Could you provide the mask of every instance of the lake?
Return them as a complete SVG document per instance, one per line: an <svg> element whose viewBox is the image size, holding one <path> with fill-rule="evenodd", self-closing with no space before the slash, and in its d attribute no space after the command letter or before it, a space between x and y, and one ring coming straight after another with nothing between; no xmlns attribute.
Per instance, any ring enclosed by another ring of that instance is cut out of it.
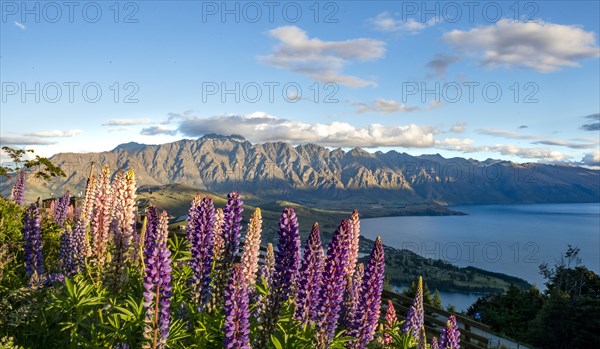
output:
<svg viewBox="0 0 600 349"><path fill-rule="evenodd" d="M580 204L483 205L453 206L449 207L468 214L461 216L423 216L374 218L361 220L361 234L374 240L380 234L384 243L390 246L407 249L425 257L445 260L459 266L473 266L522 278L542 289L544 280L539 273L539 266L543 261L553 265L564 253L569 244L581 248L580 256L583 265L600 274L600 203ZM468 300L461 301L462 305L472 299L476 299L476 295L469 295Z"/></svg>

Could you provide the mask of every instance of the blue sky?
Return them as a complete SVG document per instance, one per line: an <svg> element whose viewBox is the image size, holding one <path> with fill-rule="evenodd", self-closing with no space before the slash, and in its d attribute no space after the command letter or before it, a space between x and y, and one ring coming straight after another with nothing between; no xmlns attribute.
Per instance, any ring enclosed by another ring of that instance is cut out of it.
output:
<svg viewBox="0 0 600 349"><path fill-rule="evenodd" d="M2 97L0 127L0 144L31 148L46 156L65 151L81 152L110 150L122 142L163 143L185 138L197 138L206 133L241 134L252 142L287 141L297 144L310 142L332 147L403 151L412 154L439 153L447 157L496 158L522 162L558 162L594 166L600 164L600 122L599 5L597 1L531 2L483 2L469 8L471 2L398 2L393 1L295 2L258 2L162 1L120 2L117 10L113 2L76 2L71 9L63 3L2 1L0 36Z"/></svg>

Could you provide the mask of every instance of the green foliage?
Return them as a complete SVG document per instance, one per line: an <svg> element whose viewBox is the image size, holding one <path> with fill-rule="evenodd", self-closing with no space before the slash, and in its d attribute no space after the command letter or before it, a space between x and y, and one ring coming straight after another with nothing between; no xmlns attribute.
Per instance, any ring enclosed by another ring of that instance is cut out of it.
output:
<svg viewBox="0 0 600 349"><path fill-rule="evenodd" d="M33 153L33 149L15 149L5 146L1 149L6 152L16 166L17 169L34 169L34 178L39 178L47 181L55 177L66 177L66 175L61 168L52 163L48 158L36 155L34 159L24 160L23 157L29 153ZM0 166L0 175L10 178L10 173L12 169L4 166Z"/></svg>
<svg viewBox="0 0 600 349"><path fill-rule="evenodd" d="M468 315L473 315L477 312L479 312L484 322L492 327L495 331L509 336L520 341L526 341L528 328L525 324L535 317L537 313L541 308L543 303L543 296L535 287L527 291L523 291L512 284L509 289L505 294L491 295L477 300L468 310Z"/></svg>
<svg viewBox="0 0 600 349"><path fill-rule="evenodd" d="M18 205L4 198L0 197L0 297L4 295L8 290L13 290L25 286L24 273L24 269L22 264L23 248L23 239L22 234L24 209Z"/></svg>
<svg viewBox="0 0 600 349"><path fill-rule="evenodd" d="M494 330L538 347L553 349L574 348L593 348L600 342L600 277L592 271L580 265L579 249L569 246L563 258L552 268L545 264L540 267L541 272L545 277L547 290L542 294L535 287L525 292L513 286L504 294L479 299L468 311L469 316L479 311L483 322L489 324Z"/></svg>
<svg viewBox="0 0 600 349"><path fill-rule="evenodd" d="M386 329L383 328L383 325L380 325L377 335L376 339L369 344L368 348L387 349L396 349L394 348L412 349L417 348L418 344L410 333L403 333L400 328L404 321L396 322L390 328ZM383 339L387 336L391 340L389 343L385 344Z"/></svg>
<svg viewBox="0 0 600 349"><path fill-rule="evenodd" d="M2 197L0 197L0 244L4 245L8 244L11 249L22 249L22 234L24 210L23 208L13 202Z"/></svg>

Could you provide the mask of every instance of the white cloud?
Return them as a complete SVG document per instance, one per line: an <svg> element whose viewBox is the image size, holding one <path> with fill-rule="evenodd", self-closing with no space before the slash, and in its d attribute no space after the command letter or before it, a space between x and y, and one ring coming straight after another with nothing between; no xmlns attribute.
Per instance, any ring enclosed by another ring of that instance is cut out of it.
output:
<svg viewBox="0 0 600 349"><path fill-rule="evenodd" d="M600 150L596 150L595 152L587 154L582 158L581 162L587 165L594 166L600 166Z"/></svg>
<svg viewBox="0 0 600 349"><path fill-rule="evenodd" d="M56 142L49 141L44 139L33 137L0 137L0 146L15 146L38 145L47 145L56 144Z"/></svg>
<svg viewBox="0 0 600 349"><path fill-rule="evenodd" d="M29 133L25 133L24 136L41 137L45 138L60 137L70 137L78 135L84 132L83 131L76 129L72 129L74 130L68 130L64 131L58 130L52 130L35 132Z"/></svg>
<svg viewBox="0 0 600 349"><path fill-rule="evenodd" d="M589 144L576 143L559 140L539 140L531 143L536 144L549 145L567 147L573 149L589 149L597 147L597 145L595 144Z"/></svg>
<svg viewBox="0 0 600 349"><path fill-rule="evenodd" d="M26 30L26 25L17 21L14 21L15 26L20 29L22 30Z"/></svg>
<svg viewBox="0 0 600 349"><path fill-rule="evenodd" d="M388 11L380 12L376 17L368 19L368 21L372 26L374 30L384 32L410 32L414 33L422 30L428 27L430 27L440 22L438 18L434 17L425 22L419 22L413 18L409 18L405 20L400 20L393 17Z"/></svg>
<svg viewBox="0 0 600 349"><path fill-rule="evenodd" d="M540 72L552 72L567 66L574 67L579 66L578 61L587 58L600 56L600 52L594 32L588 32L577 26L564 25L545 22L516 22L507 19L503 19L492 25L475 28L468 31L454 30L443 35L443 40L453 46L459 51L466 51L479 56L481 62L484 66L492 68L500 66L510 68L524 68L533 69Z"/></svg>
<svg viewBox="0 0 600 349"><path fill-rule="evenodd" d="M571 157L560 152L551 150L547 148L523 148L516 145L508 144L504 145L497 145L488 147L484 147L484 149L488 149L499 153L503 155L508 155L517 156L522 158L537 159L546 162L553 162L567 160L571 158Z"/></svg>
<svg viewBox="0 0 600 349"><path fill-rule="evenodd" d="M531 148L527 148L512 144L499 144L487 146L476 146L471 139L451 138L447 138L435 142L435 147L442 149L466 153L489 152L498 153L505 156L514 156L526 159L535 159L544 162L556 162L570 159L571 157L558 151L554 151L550 149L537 147Z"/></svg>
<svg viewBox="0 0 600 349"><path fill-rule="evenodd" d="M357 107L357 113L361 113L376 112L386 114L391 114L399 112L413 112L421 110L419 107L410 107L403 103L392 100L378 99L373 102L369 104L365 103L356 103Z"/></svg>
<svg viewBox="0 0 600 349"><path fill-rule="evenodd" d="M126 132L131 130L130 128L126 127L116 127L114 128L110 128L106 131L110 133L115 132Z"/></svg>
<svg viewBox="0 0 600 349"><path fill-rule="evenodd" d="M479 129L476 131L480 134L496 137L512 139L527 140L531 140L530 144L536 144L565 147L573 149L589 149L593 148L597 146L595 142L591 142L588 140L578 140L578 142L587 142L585 143L577 143L569 141L557 140L552 139L548 139L544 137L528 135L521 134L520 132L500 129L496 128L485 128L483 129Z"/></svg>
<svg viewBox="0 0 600 349"><path fill-rule="evenodd" d="M142 125L146 125L151 124L154 122L152 120L148 119L112 119L101 125L104 126L125 126Z"/></svg>
<svg viewBox="0 0 600 349"><path fill-rule="evenodd" d="M464 133L465 131L465 129L466 123L462 122L457 122L450 128L449 132L454 133Z"/></svg>
<svg viewBox="0 0 600 349"><path fill-rule="evenodd" d="M305 143L313 143L325 146L342 147L361 147L370 148L388 146L423 148L433 146L435 129L429 126L419 126L414 124L398 126L390 126L378 124L373 124L363 127L355 127L345 122L334 122L327 124L316 123L312 124L281 118L263 113L257 112L253 114L217 116L206 118L192 118L183 120L178 130L186 136L198 137L205 134L214 133L227 135L232 134L240 134L252 142L285 141L296 144Z"/></svg>
<svg viewBox="0 0 600 349"><path fill-rule="evenodd" d="M158 135L175 135L177 132L177 130L170 129L162 125L157 125L159 126L152 126L147 128L143 128L140 133L142 135L147 135L151 136Z"/></svg>
<svg viewBox="0 0 600 349"><path fill-rule="evenodd" d="M460 57L453 55L440 54L436 54L434 58L426 64L426 67L432 70L434 74L431 74L431 76L435 75L441 77L445 76L447 68L452 64L460 61Z"/></svg>
<svg viewBox="0 0 600 349"><path fill-rule="evenodd" d="M484 128L476 130L480 134L496 137L508 138L515 139L536 139L537 137L532 136L528 135L524 135L518 132L514 131L506 130L495 128Z"/></svg>
<svg viewBox="0 0 600 349"><path fill-rule="evenodd" d="M343 41L323 41L317 38L309 38L306 32L295 26L281 26L269 31L269 35L280 41L270 55L258 57L259 60L276 67L305 75L317 81L338 83L346 86L353 87L375 86L375 82L362 79L358 77L343 74L342 70L347 63L354 61L364 61L375 60L383 57L386 51L384 42L372 39L362 38Z"/></svg>

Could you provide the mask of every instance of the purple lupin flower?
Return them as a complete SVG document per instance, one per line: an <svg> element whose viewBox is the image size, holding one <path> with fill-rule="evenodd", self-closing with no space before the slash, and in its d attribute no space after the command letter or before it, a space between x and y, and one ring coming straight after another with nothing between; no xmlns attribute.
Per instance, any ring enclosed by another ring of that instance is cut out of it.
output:
<svg viewBox="0 0 600 349"><path fill-rule="evenodd" d="M226 274L230 274L234 261L235 255L238 251L240 234L243 225L241 225L243 208L242 207L243 203L238 192L233 192L228 195L228 201L224 210L224 219L222 235L224 242L224 261Z"/></svg>
<svg viewBox="0 0 600 349"><path fill-rule="evenodd" d="M404 333L409 334L413 334L414 332L414 323L413 323L415 316L415 309L413 305L409 305L405 318L405 320L402 325L400 330Z"/></svg>
<svg viewBox="0 0 600 349"><path fill-rule="evenodd" d="M64 230L61 236L61 243L59 253L59 258L61 265L61 270L64 275L69 276L73 274L77 271L76 258L75 244L74 239L74 235L72 229L67 225Z"/></svg>
<svg viewBox="0 0 600 349"><path fill-rule="evenodd" d="M188 214L186 230L186 235L190 248L193 246L193 239L194 237L192 233L194 230L194 226L198 213L198 207L202 199L200 194L196 194L196 195L192 201L189 209ZM190 262L193 264L193 260Z"/></svg>
<svg viewBox="0 0 600 349"><path fill-rule="evenodd" d="M225 317L225 321L223 326L224 334L223 347L229 349L250 349L249 335L250 331L249 320L250 315L248 302L247 284L243 274L243 270L241 264L236 264L233 269L232 275L228 283L224 296L225 300L223 309Z"/></svg>
<svg viewBox="0 0 600 349"><path fill-rule="evenodd" d="M298 280L297 295L295 299L295 309L294 318L305 325L316 320L317 316L318 297L320 288L323 269L324 257L319 228L316 222L312 228L311 232L306 243L302 264L300 268Z"/></svg>
<svg viewBox="0 0 600 349"><path fill-rule="evenodd" d="M349 259L346 272L351 276L354 272L358 259L359 245L360 229L360 225L359 214L357 210L354 210L351 217L350 221L349 244Z"/></svg>
<svg viewBox="0 0 600 349"><path fill-rule="evenodd" d="M215 212L213 201L210 197L206 197L199 201L194 200L198 205L194 210L190 209L193 219L190 220L192 227L189 232L189 236L191 240L191 267L193 272L192 281L192 297L200 309L209 300L210 292L211 271L213 262L213 240Z"/></svg>
<svg viewBox="0 0 600 349"><path fill-rule="evenodd" d="M91 231L93 239L93 244L92 255L93 253L95 263L99 266L103 266L105 262L107 254L107 248L109 237L110 225L112 221L113 207L113 201L112 190L110 180L110 169L108 165L105 165L102 170L102 174L97 192Z"/></svg>
<svg viewBox="0 0 600 349"><path fill-rule="evenodd" d="M262 279L264 279L265 283L270 287L275 270L275 254L274 249L272 243L267 243L267 252L265 258L265 263L261 270L260 275Z"/></svg>
<svg viewBox="0 0 600 349"><path fill-rule="evenodd" d="M267 312L261 327L261 331L257 340L257 347L263 347L273 331L283 305L290 297L294 291L296 284L296 280L300 264L300 241L297 217L293 208L285 208L280 217L279 224L278 241L277 250L275 254L275 269L271 284L271 290L267 302Z"/></svg>
<svg viewBox="0 0 600 349"><path fill-rule="evenodd" d="M439 349L460 349L460 332L457 324L455 315L450 315L448 320L440 335L440 340Z"/></svg>
<svg viewBox="0 0 600 349"><path fill-rule="evenodd" d="M359 304L358 304L360 296L362 280L364 276L364 264L361 263L357 265L356 269L353 273L354 276L348 275L344 298L341 309L341 314L340 316L341 322L347 329L351 329L356 317Z"/></svg>
<svg viewBox="0 0 600 349"><path fill-rule="evenodd" d="M22 170L17 174L17 175L14 186L13 187L11 191L10 199L15 203L20 206L23 203L25 183L26 183L26 172Z"/></svg>
<svg viewBox="0 0 600 349"><path fill-rule="evenodd" d="M47 285L51 285L55 283L63 283L65 282L65 278L64 274L60 273L51 273L53 274L49 274L45 281L46 286Z"/></svg>
<svg viewBox="0 0 600 349"><path fill-rule="evenodd" d="M222 228L221 235L223 242L223 250L216 264L215 280L214 281L215 286L213 289L210 310L222 303L224 290L230 277L236 254L238 252L240 233L242 227L241 223L243 208L242 209L243 202L237 192L228 193L228 201L224 210L224 220Z"/></svg>
<svg viewBox="0 0 600 349"><path fill-rule="evenodd" d="M148 224L145 239L144 258L145 262L144 275L144 300L143 304L146 311L144 333L144 337L151 343L154 348L164 348L169 334L170 318L171 279L170 252L167 246L168 222L168 216L164 210L159 219L156 207L151 207L148 211Z"/></svg>
<svg viewBox="0 0 600 349"><path fill-rule="evenodd" d="M432 337L430 348L431 349L439 349L438 341L436 337Z"/></svg>
<svg viewBox="0 0 600 349"><path fill-rule="evenodd" d="M360 289L360 282L354 282L353 277L348 275L346 282L343 301L340 310L340 325L347 329L351 329L354 321L354 317L356 316L356 312Z"/></svg>
<svg viewBox="0 0 600 349"><path fill-rule="evenodd" d="M261 285L265 284L270 292L270 286L272 283L272 279L275 269L275 256L273 246L270 242L267 245L267 250L265 258L265 262L260 270L259 281ZM264 294L259 292L255 292L254 295L255 310L254 310L253 314L259 323L265 321L263 316L266 312L267 304L267 300Z"/></svg>
<svg viewBox="0 0 600 349"><path fill-rule="evenodd" d="M405 334L410 332L415 340L418 340L419 332L424 323L423 293L423 286L422 277L419 277L419 280L416 293L412 305L409 309L406 316L406 320L402 327L402 330Z"/></svg>
<svg viewBox="0 0 600 349"><path fill-rule="evenodd" d="M285 208L280 217L277 250L275 254L275 271L273 283L273 289L280 302L284 302L288 299L295 288L300 262L301 247L297 217L293 208Z"/></svg>
<svg viewBox="0 0 600 349"><path fill-rule="evenodd" d="M334 335L340 314L340 310L344 295L346 280L347 276L346 269L348 258L349 221L344 219L334 234L331 242L328 247L327 256L324 267L322 279L322 285L319 296L318 317L318 322L316 327L319 329L318 344L323 347L327 347Z"/></svg>
<svg viewBox="0 0 600 349"><path fill-rule="evenodd" d="M54 218L54 222L60 226L62 227L63 226L68 214L70 201L70 192L67 190L63 197L59 199L57 204L55 207Z"/></svg>
<svg viewBox="0 0 600 349"><path fill-rule="evenodd" d="M380 312L381 296L383 288L384 270L385 261L384 258L384 252L380 237L377 237L365 270L364 276L362 280L357 309L352 328L350 332L355 335L354 347L364 349L369 342L373 339Z"/></svg>
<svg viewBox="0 0 600 349"><path fill-rule="evenodd" d="M224 242L222 234L223 225L224 221L224 214L222 208L218 208L215 213L214 234L213 258L215 262L214 265L219 265L221 260L224 247Z"/></svg>
<svg viewBox="0 0 600 349"><path fill-rule="evenodd" d="M23 232L24 244L24 248L25 270L28 276L37 275L37 277L41 277L44 272L42 243L41 219L38 207L33 204L28 207L24 217L24 228Z"/></svg>
<svg viewBox="0 0 600 349"><path fill-rule="evenodd" d="M84 266L86 257L88 253L89 247L89 241L86 232L86 228L84 219L80 217L80 218L76 220L75 227L72 234L73 267L74 272L80 271Z"/></svg>

